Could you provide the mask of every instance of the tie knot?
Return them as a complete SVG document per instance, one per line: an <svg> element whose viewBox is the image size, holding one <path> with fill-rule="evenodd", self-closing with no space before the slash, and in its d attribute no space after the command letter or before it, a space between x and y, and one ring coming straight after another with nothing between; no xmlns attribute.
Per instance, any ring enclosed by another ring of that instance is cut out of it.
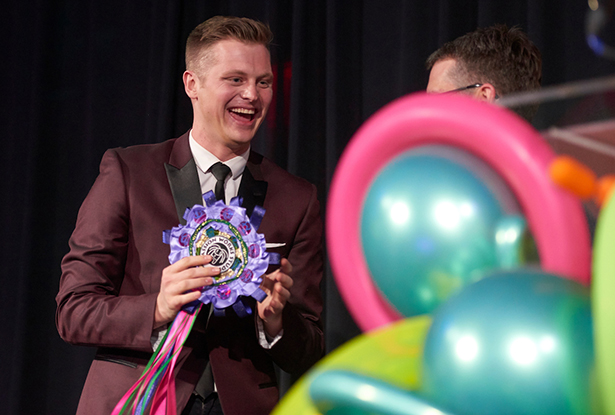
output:
<svg viewBox="0 0 615 415"><path fill-rule="evenodd" d="M224 181L228 175L231 171L231 169L226 165L220 162L216 162L210 169L215 178L219 181Z"/></svg>

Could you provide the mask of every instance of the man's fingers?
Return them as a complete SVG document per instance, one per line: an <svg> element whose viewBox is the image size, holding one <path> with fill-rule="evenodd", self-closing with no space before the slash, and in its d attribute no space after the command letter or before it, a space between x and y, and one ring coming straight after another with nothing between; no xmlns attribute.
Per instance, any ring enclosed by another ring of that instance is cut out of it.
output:
<svg viewBox="0 0 615 415"><path fill-rule="evenodd" d="M177 272L193 267L203 266L210 263L213 258L209 255L195 255L193 256L188 256L184 257L170 266L171 269Z"/></svg>
<svg viewBox="0 0 615 415"><path fill-rule="evenodd" d="M272 274L271 275L271 279L277 283L281 284L284 288L290 289L293 285L294 283L292 279L288 274L280 272L276 272Z"/></svg>
<svg viewBox="0 0 615 415"><path fill-rule="evenodd" d="M209 277L204 277L202 278L197 278L187 279L182 281L176 285L176 294L182 294L186 292L196 290L200 291L204 287L209 286L213 283L213 279Z"/></svg>
<svg viewBox="0 0 615 415"><path fill-rule="evenodd" d="M288 259L284 258L282 258L280 264L280 271L281 271L286 274L291 274L293 268L292 265Z"/></svg>
<svg viewBox="0 0 615 415"><path fill-rule="evenodd" d="M278 282L273 288L269 294L270 298L266 308L266 310L274 314L280 312L284 307L287 301L291 296L291 292Z"/></svg>
<svg viewBox="0 0 615 415"><path fill-rule="evenodd" d="M190 265L193 262L187 262L180 264L181 260L164 269L163 272L161 284L163 286L170 285L181 282L188 279L191 279L216 276L220 274L220 269L217 267L207 266L185 267L186 264ZM179 266L173 267L178 264Z"/></svg>
<svg viewBox="0 0 615 415"><path fill-rule="evenodd" d="M274 292L279 300L281 300L282 305L284 305L291 295L289 290L285 288L282 284L276 284L274 288Z"/></svg>
<svg viewBox="0 0 615 415"><path fill-rule="evenodd" d="M212 277L216 276L220 274L220 268L210 266L203 267L189 268L177 274L180 275L181 279L191 279L207 277Z"/></svg>
<svg viewBox="0 0 615 415"><path fill-rule="evenodd" d="M172 297L169 307L176 312L177 312L186 304L199 299L201 295L201 291L190 291L180 295Z"/></svg>
<svg viewBox="0 0 615 415"><path fill-rule="evenodd" d="M286 304L287 301L290 297L290 292L282 287L280 284L277 284L268 304L264 311L267 317L281 313Z"/></svg>

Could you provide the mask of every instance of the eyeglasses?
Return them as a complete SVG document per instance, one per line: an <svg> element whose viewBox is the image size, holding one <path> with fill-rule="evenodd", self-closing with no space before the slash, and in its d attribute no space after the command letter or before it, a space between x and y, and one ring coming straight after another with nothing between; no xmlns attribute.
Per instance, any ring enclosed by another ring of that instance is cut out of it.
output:
<svg viewBox="0 0 615 415"><path fill-rule="evenodd" d="M476 83L474 84L462 87L445 92L448 93L467 91L466 90L482 87L481 86L484 84L480 83ZM496 92L495 98L496 100L499 99L499 95Z"/></svg>
<svg viewBox="0 0 615 415"><path fill-rule="evenodd" d="M480 87L484 84L480 83L477 83L448 91L446 93L459 92Z"/></svg>

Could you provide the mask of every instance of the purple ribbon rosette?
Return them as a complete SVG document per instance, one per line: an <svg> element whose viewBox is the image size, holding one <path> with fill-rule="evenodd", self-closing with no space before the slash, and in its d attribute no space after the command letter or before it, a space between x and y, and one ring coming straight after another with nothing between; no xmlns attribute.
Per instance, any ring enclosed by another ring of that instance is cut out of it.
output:
<svg viewBox="0 0 615 415"><path fill-rule="evenodd" d="M170 245L169 263L173 264L185 256L208 255L212 257L211 266L219 267L221 271L219 276L215 277L212 285L204 287L198 301L185 306L186 311L193 312L200 302L204 304L212 303L215 315L223 315L227 307L231 306L239 316L244 316L253 312L248 304L242 300L246 297L252 297L261 302L267 295L260 287L262 277L269 265L279 263L279 255L266 252L265 236L256 232L266 211L257 205L249 219L245 208L241 207L241 199L237 197L233 198L228 205L216 199L212 191L204 193L205 206L197 204L186 210L183 217L186 221L186 225L176 227L163 232L163 242Z"/></svg>

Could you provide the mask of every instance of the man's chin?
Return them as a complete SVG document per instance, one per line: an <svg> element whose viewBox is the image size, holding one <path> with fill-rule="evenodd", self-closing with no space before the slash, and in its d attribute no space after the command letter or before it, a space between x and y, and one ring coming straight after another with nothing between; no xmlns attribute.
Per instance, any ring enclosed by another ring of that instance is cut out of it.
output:
<svg viewBox="0 0 615 415"><path fill-rule="evenodd" d="M231 148L236 155L242 154L243 152L247 151L254 136L254 133L250 136L236 136L229 139L229 148Z"/></svg>
<svg viewBox="0 0 615 415"><path fill-rule="evenodd" d="M236 128L228 135L230 140L238 144L249 143L254 137L260 125L260 122L258 125L254 125L249 128Z"/></svg>

